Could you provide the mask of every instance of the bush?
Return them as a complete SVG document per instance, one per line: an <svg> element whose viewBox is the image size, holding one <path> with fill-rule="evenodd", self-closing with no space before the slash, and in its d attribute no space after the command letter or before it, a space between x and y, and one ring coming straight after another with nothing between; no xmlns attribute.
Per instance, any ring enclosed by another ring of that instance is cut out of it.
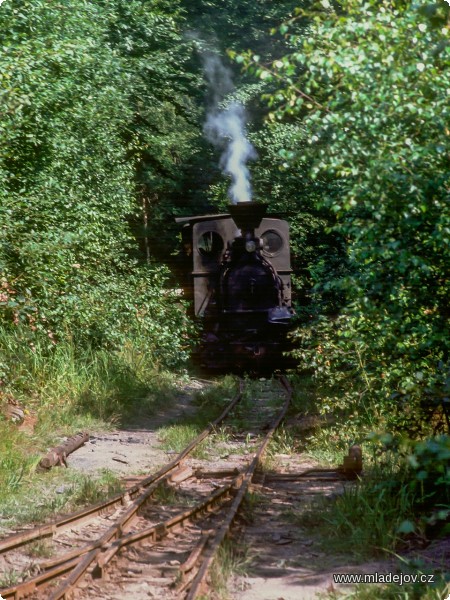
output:
<svg viewBox="0 0 450 600"><path fill-rule="evenodd" d="M19 326L22 343L52 346L62 342L117 350L127 341L147 350L155 364L173 365L182 363L187 356L189 331L181 302L170 289L167 270L141 259L130 223L143 218L139 194L150 195L141 182L135 185L150 147L160 161L153 170L179 170L179 153L173 148L185 148L192 133L185 121L189 102L180 110L175 110L175 104L183 101L188 89L167 76L179 72L187 58L174 16L178 14L176 3L170 7L138 0L89 3L83 0L61 1L57 6L37 0L4 3L0 12L3 51L0 60L2 78L0 128L0 328L10 333ZM158 126L167 117L177 132L176 137ZM163 189L161 176L156 194L173 193L173 181ZM0 379L8 378L8 366L3 359L0 365ZM161 119L147 120L143 104Z"/></svg>

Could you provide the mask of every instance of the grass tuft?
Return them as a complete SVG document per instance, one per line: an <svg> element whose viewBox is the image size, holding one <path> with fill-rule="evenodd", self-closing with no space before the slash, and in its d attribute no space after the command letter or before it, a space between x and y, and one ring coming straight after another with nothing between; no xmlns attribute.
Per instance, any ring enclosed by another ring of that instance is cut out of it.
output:
<svg viewBox="0 0 450 600"><path fill-rule="evenodd" d="M0 588L8 588L13 586L20 582L22 578L23 574L15 569L10 569L4 571L0 576Z"/></svg>
<svg viewBox="0 0 450 600"><path fill-rule="evenodd" d="M249 548L247 545L237 544L234 540L227 539L221 544L211 569L211 584L217 596L220 600L226 600L230 597L227 591L227 582L233 576L246 576L251 560Z"/></svg>
<svg viewBox="0 0 450 600"><path fill-rule="evenodd" d="M321 498L311 505L309 509L298 513L297 524L315 530L322 535L327 549L350 555L357 559L380 555L396 549L402 537L398 530L401 522L414 517L414 496L409 487L403 485L396 465L372 466L366 474L364 480L345 488L343 493L331 498Z"/></svg>
<svg viewBox="0 0 450 600"><path fill-rule="evenodd" d="M54 554L54 549L51 543L47 540L39 540L28 545L26 550L28 555L33 558L51 558Z"/></svg>
<svg viewBox="0 0 450 600"><path fill-rule="evenodd" d="M179 453L192 441L200 434L201 430L198 426L191 424L176 424L159 428L159 440L161 441L163 450L170 453ZM201 459L207 457L206 444L205 446L206 440L196 447L190 456Z"/></svg>
<svg viewBox="0 0 450 600"><path fill-rule="evenodd" d="M14 495L1 495L1 513L0 526L11 528L15 526L34 522L39 523L64 511L69 512L78 508L107 498L121 491L121 484L116 475L106 470L101 472L99 476L87 476L68 470L54 470L44 476L32 475Z"/></svg>

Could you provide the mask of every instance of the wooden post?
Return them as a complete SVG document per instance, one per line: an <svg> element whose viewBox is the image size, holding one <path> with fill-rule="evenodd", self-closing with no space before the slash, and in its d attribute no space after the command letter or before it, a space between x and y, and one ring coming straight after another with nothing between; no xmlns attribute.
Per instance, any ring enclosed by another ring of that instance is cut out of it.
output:
<svg viewBox="0 0 450 600"><path fill-rule="evenodd" d="M361 473L362 469L362 451L360 445L353 445L349 450L348 455L344 457L343 469L345 473L350 474L357 474Z"/></svg>

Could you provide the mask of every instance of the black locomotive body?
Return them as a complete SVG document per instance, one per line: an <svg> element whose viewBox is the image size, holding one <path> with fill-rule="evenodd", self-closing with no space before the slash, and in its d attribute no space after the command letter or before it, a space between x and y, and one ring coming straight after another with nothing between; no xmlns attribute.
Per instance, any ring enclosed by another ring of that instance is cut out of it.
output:
<svg viewBox="0 0 450 600"><path fill-rule="evenodd" d="M185 286L185 293L193 302L194 315L203 319L203 341L198 353L201 364L209 369L220 368L240 370L269 369L282 367L282 353L285 348L287 328L293 315L291 299L289 227L287 222L278 218L264 217L268 205L248 202L230 206L230 214L210 215L177 219L184 226L182 234L185 256L190 264L190 276Z"/></svg>

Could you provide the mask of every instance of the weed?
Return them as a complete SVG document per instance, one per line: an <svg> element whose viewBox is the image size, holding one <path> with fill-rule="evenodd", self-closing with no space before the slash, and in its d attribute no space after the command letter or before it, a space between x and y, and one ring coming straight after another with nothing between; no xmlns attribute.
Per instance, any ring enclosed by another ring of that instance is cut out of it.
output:
<svg viewBox="0 0 450 600"><path fill-rule="evenodd" d="M230 443L232 436L232 434L230 428L226 426L222 426L214 430L214 438L217 444L226 444Z"/></svg>
<svg viewBox="0 0 450 600"><path fill-rule="evenodd" d="M317 413L318 397L317 384L310 375L293 375L290 377L290 381L293 391L293 393L290 410L290 414L296 414L300 413L304 415Z"/></svg>
<svg viewBox="0 0 450 600"><path fill-rule="evenodd" d="M3 514L12 515L14 519L37 518L47 513L49 506L54 510L58 510L68 502L67 494L59 494L52 500L46 497L46 490L42 489L42 497L35 499L35 508L27 502L28 487L37 484L38 479L32 483L34 469L45 449L59 441L62 436L94 428L108 429L114 423L125 420L132 414L151 413L163 403L170 403L175 398L176 381L173 375L157 371L144 354L129 344L124 346L120 352L113 352L98 348L77 348L70 342L62 341L50 350L37 342L31 346L17 335L0 330L0 354L8 364L8 387L3 380L1 394L19 401L25 407L34 411L39 418L33 434L19 431L17 427L0 418L0 504ZM99 496L92 488L92 482L86 481L82 486L80 502L85 498ZM47 474L46 481L53 480L53 475Z"/></svg>
<svg viewBox="0 0 450 600"><path fill-rule="evenodd" d="M27 547L27 553L29 557L36 558L49 558L54 555L54 549L51 543L47 540L39 540L34 542Z"/></svg>
<svg viewBox="0 0 450 600"><path fill-rule="evenodd" d="M153 500L167 506L168 505L174 505L180 503L180 496L175 489L164 481L156 489L152 496Z"/></svg>
<svg viewBox="0 0 450 600"><path fill-rule="evenodd" d="M17 430L15 426L0 420L0 506L5 501L10 501L15 495L20 494L20 490L27 482L39 458L33 445L33 441L23 433Z"/></svg>
<svg viewBox="0 0 450 600"><path fill-rule="evenodd" d="M108 470L104 470L99 478L84 475L78 476L73 486L73 494L72 503L76 505L87 505L92 504L120 492L122 488L119 480L115 474Z"/></svg>
<svg viewBox="0 0 450 600"><path fill-rule="evenodd" d="M275 471L279 462L272 453L265 452L261 458L259 465L259 470L264 473L269 473Z"/></svg>
<svg viewBox="0 0 450 600"><path fill-rule="evenodd" d="M13 586L20 582L22 577L22 573L13 569L5 570L0 577L0 588L8 588Z"/></svg>
<svg viewBox="0 0 450 600"><path fill-rule="evenodd" d="M62 427L77 429L84 425L89 426L96 422L126 417L138 405L143 410L151 410L161 402L166 402L174 397L174 377L156 370L146 359L145 355L129 344L124 346L120 352L89 348L79 349L69 342L59 342L50 353L47 347L37 343L31 346L2 331L0 338L0 349L10 366L9 380L15 385L9 390L13 396L22 399L27 406L36 409L39 415L38 429L41 434Z"/></svg>
<svg viewBox="0 0 450 600"><path fill-rule="evenodd" d="M162 443L162 448L167 452L179 453L201 433L201 427L197 424L187 424L175 424L163 427L159 429L159 439ZM229 443L231 439L231 434L228 428L222 427L213 432L213 434L200 443L193 451L191 455L193 458L204 459L222 453L223 445Z"/></svg>
<svg viewBox="0 0 450 600"><path fill-rule="evenodd" d="M414 495L408 487L403 485L396 465L385 465L378 467L372 467L364 480L352 486L346 487L343 493L331 501L325 498L320 499L298 515L298 524L310 528L316 528L324 537L328 549L334 549L361 558L382 553L395 548L400 539L399 527L403 520L411 517L414 511Z"/></svg>
<svg viewBox="0 0 450 600"><path fill-rule="evenodd" d="M227 582L232 575L245 575L251 562L249 547L245 545L239 545L227 538L222 544L219 549L211 569L211 580L212 586L219 599L224 600L228 598L227 589Z"/></svg>
<svg viewBox="0 0 450 600"><path fill-rule="evenodd" d="M163 427L159 429L159 440L161 441L163 450L167 452L179 453L192 441L199 435L200 429L198 426L190 424L175 424L169 426ZM205 442L203 442L192 452L192 456L196 458L206 458L207 455Z"/></svg>
<svg viewBox="0 0 450 600"><path fill-rule="evenodd" d="M91 477L66 470L55 470L45 474L45 481L39 476L33 476L13 495L2 498L2 521L10 526L32 522L41 522L49 517L53 517L63 510L68 511L72 510L79 506L89 504L113 495L119 491L121 487L119 481L115 475L108 471L103 471L99 477Z"/></svg>
<svg viewBox="0 0 450 600"><path fill-rule="evenodd" d="M294 438L293 433L284 427L280 427L274 434L271 439L268 448L267 452L272 455L281 454L286 454L290 455L296 452L298 448L297 442Z"/></svg>
<svg viewBox="0 0 450 600"><path fill-rule="evenodd" d="M265 499L263 495L257 492L252 491L248 491L245 496L240 513L241 516L246 523L251 523L254 521L254 517L257 507L264 503Z"/></svg>

